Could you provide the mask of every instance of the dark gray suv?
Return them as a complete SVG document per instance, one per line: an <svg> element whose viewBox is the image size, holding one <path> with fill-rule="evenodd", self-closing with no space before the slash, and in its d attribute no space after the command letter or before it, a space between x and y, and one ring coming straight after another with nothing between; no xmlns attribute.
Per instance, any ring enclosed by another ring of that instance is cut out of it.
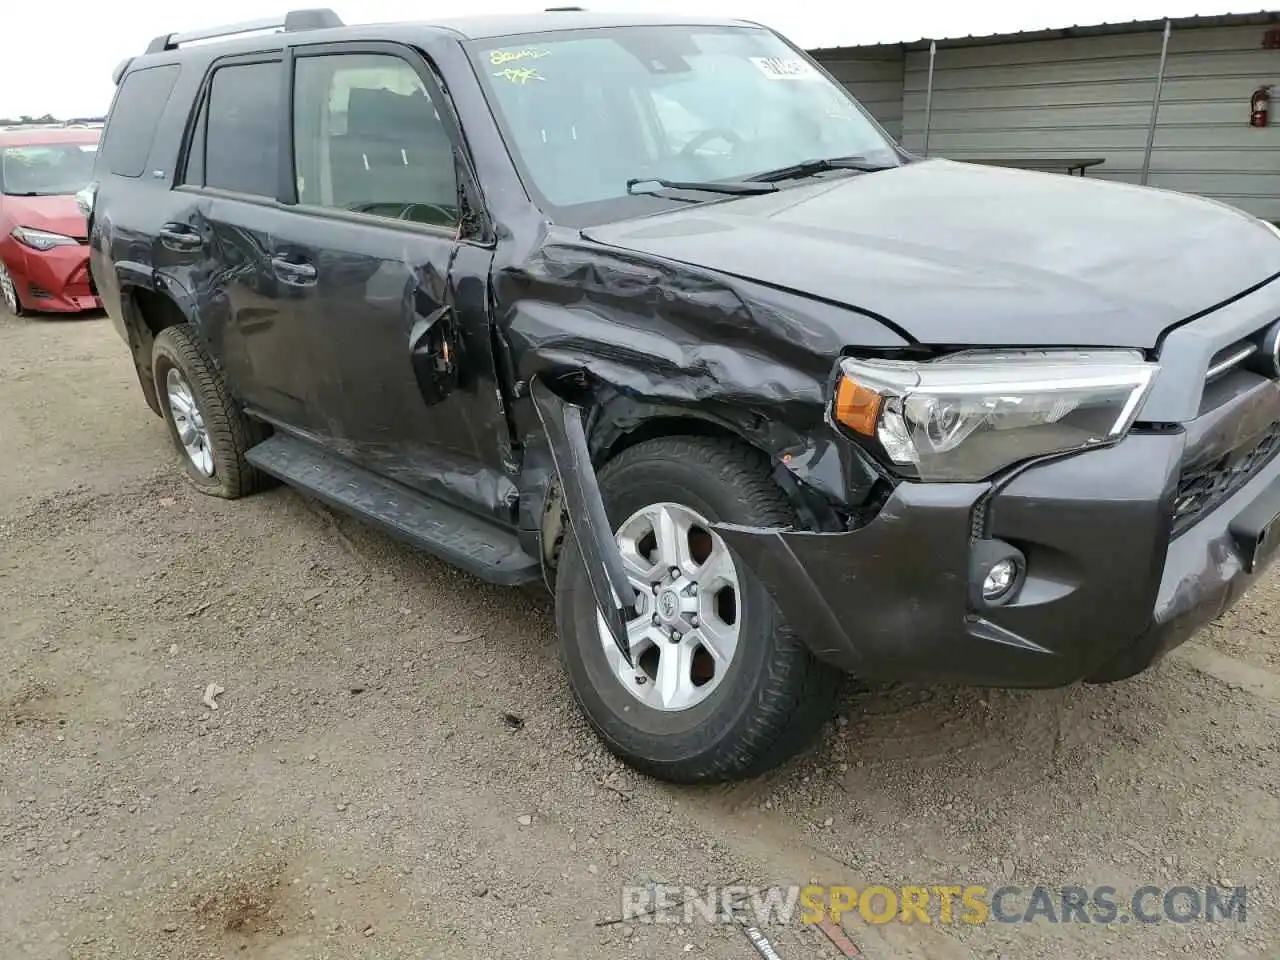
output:
<svg viewBox="0 0 1280 960"><path fill-rule="evenodd" d="M753 23L702 18L620 18L572 10L434 24L343 26L328 10L190 35L165 35L123 66L90 191L92 270L105 305L131 352L148 405L164 419L191 480L209 494L239 498L275 476L488 580L511 584L543 580L554 593L567 674L586 716L610 748L638 768L678 781L723 779L760 773L806 744L830 715L839 677L1041 687L1128 678L1222 611L1266 565L1280 536L1280 237L1272 226L1209 200L1093 180L918 159L902 151L836 81L788 41Z"/></svg>

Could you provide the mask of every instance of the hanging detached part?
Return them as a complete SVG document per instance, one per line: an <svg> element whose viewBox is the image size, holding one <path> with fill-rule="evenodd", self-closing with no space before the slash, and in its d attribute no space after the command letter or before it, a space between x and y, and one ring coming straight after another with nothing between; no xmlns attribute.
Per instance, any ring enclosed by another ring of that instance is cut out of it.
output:
<svg viewBox="0 0 1280 960"><path fill-rule="evenodd" d="M545 434L559 480L571 531L581 552L594 597L611 635L628 666L634 665L626 627L627 620L634 618L636 598L608 519L587 444L581 408L560 398L536 376L530 383L530 393Z"/></svg>

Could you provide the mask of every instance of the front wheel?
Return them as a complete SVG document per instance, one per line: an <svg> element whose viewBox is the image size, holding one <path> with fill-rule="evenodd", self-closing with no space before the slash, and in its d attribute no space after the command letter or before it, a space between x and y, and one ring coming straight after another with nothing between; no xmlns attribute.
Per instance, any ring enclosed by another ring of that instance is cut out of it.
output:
<svg viewBox="0 0 1280 960"><path fill-rule="evenodd" d="M718 521L769 527L790 526L795 518L788 501L769 477L767 459L749 448L729 440L676 437L648 441L626 450L600 471L601 493L637 595L637 616L627 626L633 665L623 659L598 612L574 538L567 538L557 577L557 616L566 670L577 701L605 745L628 764L661 779L686 783L733 780L763 773L809 744L833 711L840 675L816 659L787 626L762 585L711 528Z"/></svg>
<svg viewBox="0 0 1280 960"><path fill-rule="evenodd" d="M23 309L17 291L16 283L4 263L0 260L0 308L14 316L21 316Z"/></svg>

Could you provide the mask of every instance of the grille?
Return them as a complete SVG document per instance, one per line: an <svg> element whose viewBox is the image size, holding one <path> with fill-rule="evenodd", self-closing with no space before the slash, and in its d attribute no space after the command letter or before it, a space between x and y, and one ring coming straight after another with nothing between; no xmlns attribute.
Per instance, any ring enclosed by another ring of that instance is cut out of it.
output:
<svg viewBox="0 0 1280 960"><path fill-rule="evenodd" d="M1211 360L1206 375L1206 381L1214 381L1239 366L1258 352L1258 345L1251 339L1245 339L1234 343L1219 351Z"/></svg>
<svg viewBox="0 0 1280 960"><path fill-rule="evenodd" d="M32 283L28 287L29 294L33 299L40 300L47 300L53 298L53 294L45 288L36 284Z"/></svg>
<svg viewBox="0 0 1280 960"><path fill-rule="evenodd" d="M1173 534L1182 532L1243 486L1280 451L1280 422L1276 422L1253 446L1240 448L1208 463L1184 468L1180 476L1174 512Z"/></svg>

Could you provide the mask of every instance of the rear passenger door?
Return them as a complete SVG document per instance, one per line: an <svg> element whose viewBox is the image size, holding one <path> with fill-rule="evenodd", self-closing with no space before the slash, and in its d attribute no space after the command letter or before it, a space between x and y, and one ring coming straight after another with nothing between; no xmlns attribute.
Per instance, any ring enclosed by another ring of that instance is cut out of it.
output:
<svg viewBox="0 0 1280 960"><path fill-rule="evenodd" d="M419 54L394 44L297 46L293 51L292 130L295 212L279 221L271 237L271 261L279 283L288 288L289 322L305 332L312 369L305 394L323 442L371 470L424 491L501 517L509 508L497 439L506 426L496 394L487 309L491 249L464 228L459 188L467 174L458 135L436 79ZM436 335L449 329L456 337L457 386L443 397L433 395L430 369Z"/></svg>
<svg viewBox="0 0 1280 960"><path fill-rule="evenodd" d="M230 386L243 403L263 415L304 428L312 425L305 394L310 370L305 332L286 322L289 290L283 288L271 265L271 233L284 216L277 202L287 178L283 145L287 128L287 74L282 53L222 59L214 63L206 80L192 126L179 189L195 196L187 214L161 227L162 259L182 264L196 302L203 331L225 367Z"/></svg>

